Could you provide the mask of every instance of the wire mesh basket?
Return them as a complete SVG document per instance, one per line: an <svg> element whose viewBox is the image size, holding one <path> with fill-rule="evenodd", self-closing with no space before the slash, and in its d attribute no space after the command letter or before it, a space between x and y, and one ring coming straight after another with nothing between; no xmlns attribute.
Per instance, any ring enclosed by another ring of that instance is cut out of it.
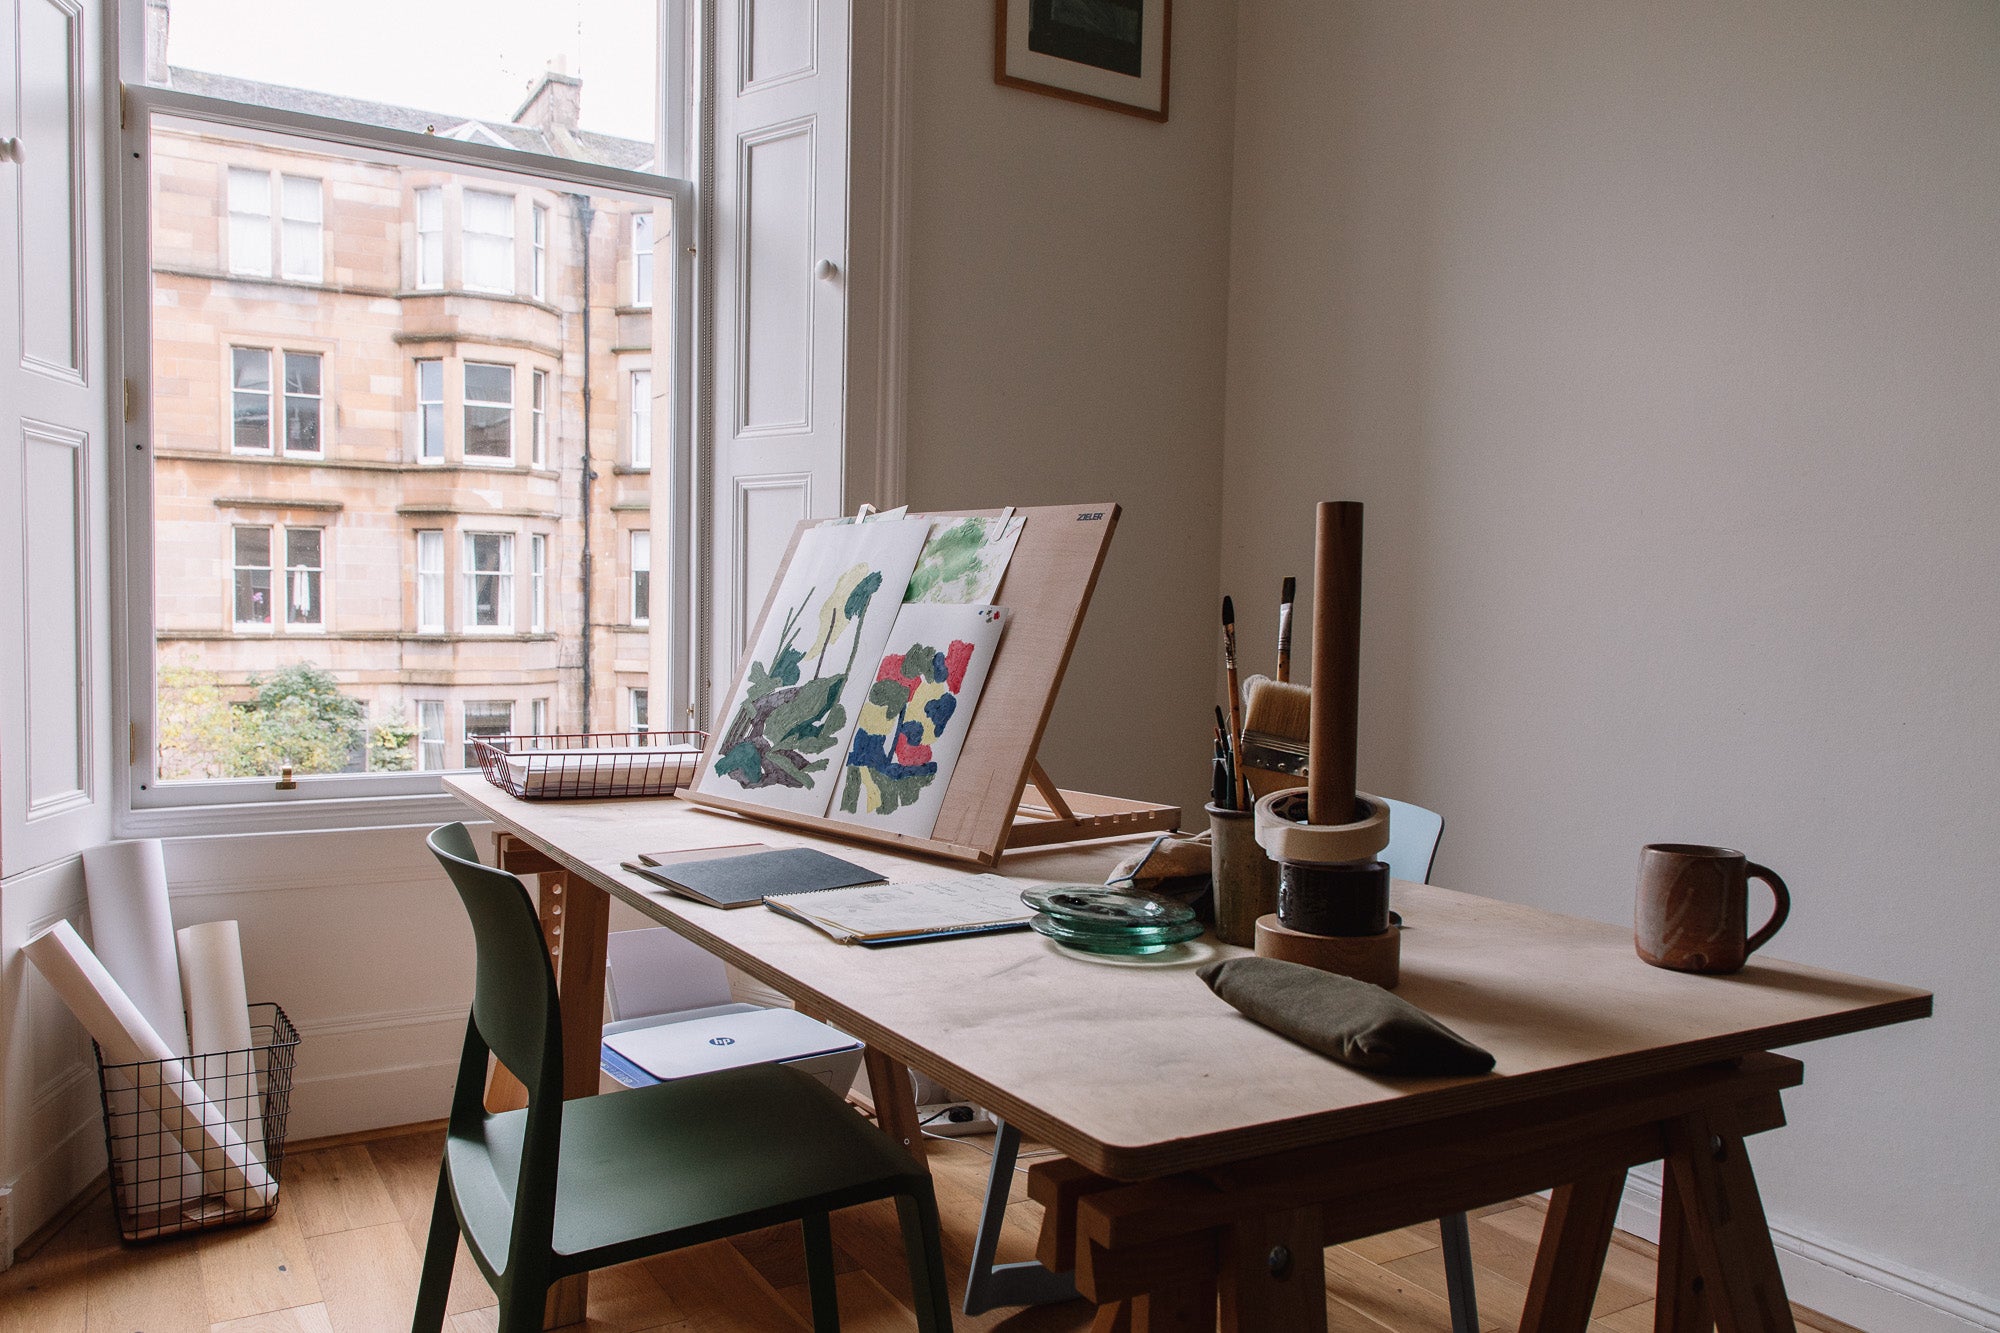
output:
<svg viewBox="0 0 2000 1333"><path fill-rule="evenodd" d="M121 1239L132 1243L260 1220L276 1210L298 1033L282 1009L274 1003L250 1004L252 1044L248 1048L172 1060L109 1064L96 1048L112 1193ZM188 1152L192 1125L200 1125L211 1146ZM177 1136L169 1122L185 1127Z"/></svg>
<svg viewBox="0 0 2000 1333"><path fill-rule="evenodd" d="M493 784L522 800L667 795L692 781L707 736L705 731L598 732L556 735L503 735L477 739L475 749L483 775Z"/></svg>

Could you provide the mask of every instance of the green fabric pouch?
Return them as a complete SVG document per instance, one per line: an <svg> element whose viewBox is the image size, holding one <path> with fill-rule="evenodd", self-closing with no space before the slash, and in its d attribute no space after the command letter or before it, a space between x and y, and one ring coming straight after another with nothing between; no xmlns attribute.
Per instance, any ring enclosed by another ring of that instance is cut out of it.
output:
<svg viewBox="0 0 2000 1333"><path fill-rule="evenodd" d="M1250 1019L1335 1060L1372 1073L1424 1075L1468 1075L1490 1072L1496 1061L1491 1054L1469 1042L1421 1010L1376 985L1291 962L1259 957L1237 957L1205 964L1197 974L1221 998Z"/></svg>

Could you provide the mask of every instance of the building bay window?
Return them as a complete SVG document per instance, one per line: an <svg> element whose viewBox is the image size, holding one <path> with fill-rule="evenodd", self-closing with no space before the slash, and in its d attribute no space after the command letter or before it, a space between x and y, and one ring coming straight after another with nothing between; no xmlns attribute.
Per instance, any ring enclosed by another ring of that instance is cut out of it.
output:
<svg viewBox="0 0 2000 1333"><path fill-rule="evenodd" d="M636 469L650 469L652 462L652 380L650 369L633 370L629 377L631 466Z"/></svg>
<svg viewBox="0 0 2000 1333"><path fill-rule="evenodd" d="M415 284L418 289L438 289L444 286L444 243L443 192L441 187L432 186L415 191L416 274Z"/></svg>
<svg viewBox="0 0 2000 1333"><path fill-rule="evenodd" d="M650 621L650 531L633 531L630 536L631 583L630 621L635 626L644 626Z"/></svg>
<svg viewBox="0 0 2000 1333"><path fill-rule="evenodd" d="M435 359L427 359L416 362L417 451L420 462L442 462L444 458L444 382L443 361Z"/></svg>
<svg viewBox="0 0 2000 1333"><path fill-rule="evenodd" d="M510 700L469 700L464 704L463 721L464 748L463 767L472 768L478 766L476 743L480 738L507 735L513 732L514 703Z"/></svg>
<svg viewBox="0 0 2000 1333"><path fill-rule="evenodd" d="M322 235L322 183L318 179L286 175L281 177L282 220L280 230L281 274L284 278L316 282L323 278L324 250Z"/></svg>
<svg viewBox="0 0 2000 1333"><path fill-rule="evenodd" d="M513 458L513 368L505 365L467 362L464 367L464 453L467 458L510 464Z"/></svg>
<svg viewBox="0 0 2000 1333"><path fill-rule="evenodd" d="M632 239L633 305L637 307L650 307L653 303L653 261L654 257L653 218L650 213L638 213L633 216L631 231Z"/></svg>
<svg viewBox="0 0 2000 1333"><path fill-rule="evenodd" d="M464 535L466 610L465 629L512 631L514 624L513 599L513 534L471 532Z"/></svg>
<svg viewBox="0 0 2000 1333"><path fill-rule="evenodd" d="M423 699L416 703L418 740L418 767L420 771L434 772L445 770L446 764L445 702L437 699Z"/></svg>
<svg viewBox="0 0 2000 1333"><path fill-rule="evenodd" d="M239 452L270 453L272 435L270 351L266 349L232 348L232 448Z"/></svg>
<svg viewBox="0 0 2000 1333"><path fill-rule="evenodd" d="M497 293L511 293L515 290L514 273L514 198L508 195L468 189L462 193L464 286L469 290Z"/></svg>
<svg viewBox="0 0 2000 1333"><path fill-rule="evenodd" d="M421 530L416 533L417 544L416 619L419 633L442 633L446 630L445 589L446 584L444 531L440 530Z"/></svg>

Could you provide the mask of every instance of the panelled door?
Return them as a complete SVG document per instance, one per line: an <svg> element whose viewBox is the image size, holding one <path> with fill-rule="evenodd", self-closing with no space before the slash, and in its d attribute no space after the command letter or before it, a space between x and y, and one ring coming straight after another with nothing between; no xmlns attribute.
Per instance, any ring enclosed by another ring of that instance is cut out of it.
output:
<svg viewBox="0 0 2000 1333"><path fill-rule="evenodd" d="M842 511L848 198L850 18L848 0L710 0L714 35L710 259L713 398L706 440L712 467L710 495L712 632L705 709L726 689L795 524L802 518L830 516Z"/></svg>
<svg viewBox="0 0 2000 1333"><path fill-rule="evenodd" d="M0 874L10 876L74 853L108 835L109 745L107 478L110 449L106 378L101 0L0 0L0 323L0 710Z"/></svg>

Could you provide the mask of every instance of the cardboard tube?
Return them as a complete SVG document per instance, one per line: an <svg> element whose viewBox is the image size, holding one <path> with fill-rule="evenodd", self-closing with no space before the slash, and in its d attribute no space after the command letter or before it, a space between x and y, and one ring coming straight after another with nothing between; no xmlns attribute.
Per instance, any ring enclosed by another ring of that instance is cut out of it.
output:
<svg viewBox="0 0 2000 1333"><path fill-rule="evenodd" d="M203 1088L260 1161L264 1154L261 1107L258 1103L251 1030L243 973L238 922L231 920L194 925L176 932L183 993L188 1016L192 1065L198 1071Z"/></svg>
<svg viewBox="0 0 2000 1333"><path fill-rule="evenodd" d="M1312 689L1307 782L1311 825L1344 825L1355 819L1362 535L1362 504L1352 501L1328 501L1317 505L1314 603Z"/></svg>
<svg viewBox="0 0 2000 1333"><path fill-rule="evenodd" d="M203 1169L205 1193L243 1193L257 1207L274 1199L277 1185L167 1045L67 921L60 921L25 944L24 952L100 1046L109 1064L159 1061L159 1079L140 1078L136 1091L141 1101L158 1114L165 1128Z"/></svg>
<svg viewBox="0 0 2000 1333"><path fill-rule="evenodd" d="M82 854L96 956L175 1057L187 1055L186 1023L161 842L153 839L110 843L86 849Z"/></svg>

